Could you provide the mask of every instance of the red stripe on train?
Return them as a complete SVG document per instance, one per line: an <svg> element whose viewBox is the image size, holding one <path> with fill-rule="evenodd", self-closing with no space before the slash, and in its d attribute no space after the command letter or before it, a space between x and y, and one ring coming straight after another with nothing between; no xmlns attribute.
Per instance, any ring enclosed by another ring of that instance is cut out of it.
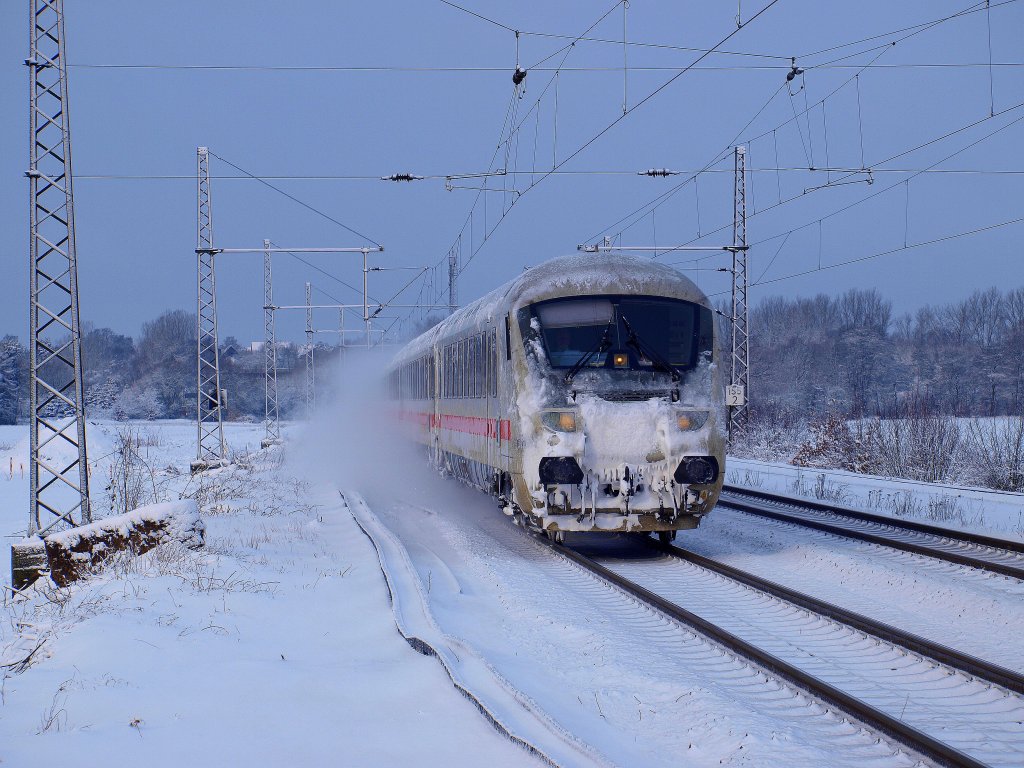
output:
<svg viewBox="0 0 1024 768"><path fill-rule="evenodd" d="M401 420L415 423L422 427L446 429L450 431L507 441L511 440L511 424L509 419L491 419L484 417L449 414L435 415L431 413L404 411L398 415Z"/></svg>

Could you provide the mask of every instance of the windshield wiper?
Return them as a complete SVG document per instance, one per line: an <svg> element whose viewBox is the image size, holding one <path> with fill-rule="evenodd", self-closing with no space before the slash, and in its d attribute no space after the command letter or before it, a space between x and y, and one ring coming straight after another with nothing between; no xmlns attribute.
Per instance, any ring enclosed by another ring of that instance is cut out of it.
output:
<svg viewBox="0 0 1024 768"><path fill-rule="evenodd" d="M570 383L583 367L596 355L606 352L612 346L611 335L611 330L614 319L613 317L606 327L602 336L597 345L582 355L566 374L564 379L566 383Z"/></svg>
<svg viewBox="0 0 1024 768"><path fill-rule="evenodd" d="M677 383L681 380L682 376L679 370L662 356L640 339L638 335L624 315L619 315L628 334L626 344L632 347L641 355L652 361L658 367L671 374L673 381Z"/></svg>

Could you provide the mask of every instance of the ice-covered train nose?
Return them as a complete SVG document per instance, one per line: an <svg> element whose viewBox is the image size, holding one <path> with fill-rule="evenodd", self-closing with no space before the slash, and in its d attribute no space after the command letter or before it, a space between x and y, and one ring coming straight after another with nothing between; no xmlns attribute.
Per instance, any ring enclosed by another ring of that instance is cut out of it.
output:
<svg viewBox="0 0 1024 768"><path fill-rule="evenodd" d="M635 465L653 460L662 460L667 452L659 430L651 428L650 423L630 418L624 414L618 417L598 420L588 419L584 426L586 438L585 443L585 456L587 464L594 467L609 468L625 465Z"/></svg>

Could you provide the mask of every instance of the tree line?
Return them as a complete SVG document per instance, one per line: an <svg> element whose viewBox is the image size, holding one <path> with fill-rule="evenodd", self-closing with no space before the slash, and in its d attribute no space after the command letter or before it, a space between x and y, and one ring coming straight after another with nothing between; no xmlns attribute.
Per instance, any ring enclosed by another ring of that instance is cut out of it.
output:
<svg viewBox="0 0 1024 768"><path fill-rule="evenodd" d="M837 297L771 298L759 304L750 317L751 396L749 428L733 440L732 454L811 467L832 468L933 482L968 484L1024 492L1024 292L1024 288L1001 291L992 287L949 305L922 307L914 313L893 318L892 305L875 290L850 290Z"/></svg>
<svg viewBox="0 0 1024 768"><path fill-rule="evenodd" d="M138 340L106 328L86 327L82 337L83 381L86 412L91 417L121 419L157 419L194 418L196 405L196 316L180 309L167 312L144 324ZM258 420L263 418L265 410L264 359L262 350L251 351L229 336L221 345L221 386L228 391L228 419ZM0 338L0 424L12 424L28 418L28 351L16 336L10 335ZM303 351L287 344L278 347L278 386L281 417L288 418L304 405ZM325 347L317 347L318 357L334 352Z"/></svg>
<svg viewBox="0 0 1024 768"><path fill-rule="evenodd" d="M848 419L897 417L909 407L955 416L984 416L1021 414L1024 402L1024 287L1003 292L993 287L952 304L922 307L914 313L894 317L891 303L874 290L850 290L838 296L770 297L757 305L750 315L751 411L755 421L783 424L806 422L834 412ZM191 418L195 407L195 314L174 309L144 324L138 340L106 328L86 328L82 341L85 399L90 415L124 419ZM222 344L222 386L228 390L231 418L260 418L264 412L263 356L227 337ZM0 338L0 424L27 418L27 350L14 335ZM284 416L303 405L302 350L291 346L278 349L280 401Z"/></svg>
<svg viewBox="0 0 1024 768"><path fill-rule="evenodd" d="M922 307L912 314L893 317L892 305L875 290L850 290L836 297L821 295L810 298L771 297L760 303L750 314L751 408L756 418L787 421L818 417L834 410L848 418L894 418L911 406L959 417L1021 414L1024 402L1024 287L1003 292L993 287L952 304Z"/></svg>

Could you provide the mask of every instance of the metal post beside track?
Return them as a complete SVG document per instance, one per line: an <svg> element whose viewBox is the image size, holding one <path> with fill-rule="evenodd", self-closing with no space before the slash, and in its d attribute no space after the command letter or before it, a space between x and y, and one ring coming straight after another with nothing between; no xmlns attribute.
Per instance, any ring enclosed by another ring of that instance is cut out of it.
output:
<svg viewBox="0 0 1024 768"><path fill-rule="evenodd" d="M191 466L192 473L227 465L227 454L223 430L222 407L223 399L219 373L219 349L216 295L215 255L218 251L213 245L213 223L208 148L198 146L197 153L197 296L197 455Z"/></svg>
<svg viewBox="0 0 1024 768"><path fill-rule="evenodd" d="M45 563L45 551L40 562L41 536L55 528L73 527L91 521L84 412L79 301L63 8L63 0L30 0L30 55L24 62L30 74L29 116L30 152L28 172L30 205L29 261L30 289L29 385L30 433L30 498L27 540L12 547L12 584L17 589L34 580Z"/></svg>
<svg viewBox="0 0 1024 768"><path fill-rule="evenodd" d="M729 439L746 430L749 416L748 404L749 362L748 325L748 297L746 203L746 147L736 146L734 152L734 209L732 263L731 380L727 395L729 410Z"/></svg>
<svg viewBox="0 0 1024 768"><path fill-rule="evenodd" d="M270 249L270 240L264 239L264 283L265 293L264 310L265 332L264 352L265 372L265 437L261 443L262 448L266 448L281 443L280 430L277 379L276 331L275 322L275 313L273 303L272 272L272 255Z"/></svg>
<svg viewBox="0 0 1024 768"><path fill-rule="evenodd" d="M306 328L307 350L305 365L305 393L307 417L311 420L315 406L315 381L314 358L314 334L312 322L311 283L305 282L306 314Z"/></svg>
<svg viewBox="0 0 1024 768"><path fill-rule="evenodd" d="M458 300L457 281L459 265L459 258L461 247L461 234L448 253L448 271L449 315L454 313L458 306Z"/></svg>

